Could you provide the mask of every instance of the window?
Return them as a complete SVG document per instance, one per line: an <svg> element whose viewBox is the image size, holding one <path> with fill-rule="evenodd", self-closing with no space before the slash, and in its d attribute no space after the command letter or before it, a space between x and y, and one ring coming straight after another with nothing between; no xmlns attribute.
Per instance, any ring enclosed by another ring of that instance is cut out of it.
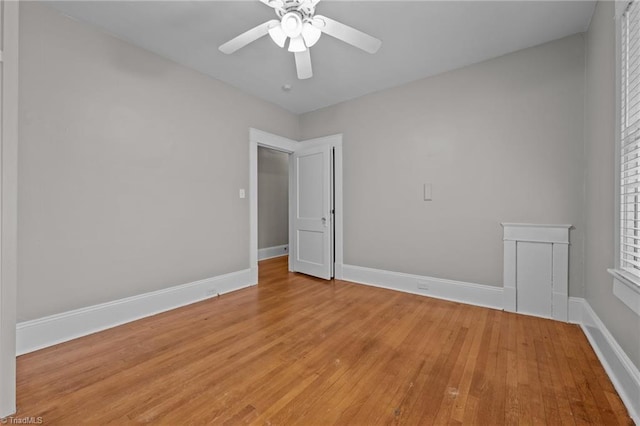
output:
<svg viewBox="0 0 640 426"><path fill-rule="evenodd" d="M619 203L616 208L619 212L619 231L618 260L615 268L608 271L614 276L613 294L640 316L640 3L632 2L625 5L621 2L616 2L616 25L618 48L616 65L619 72L617 97L619 101L616 113L619 114L619 137L616 135L616 145L620 150L616 166L620 173L620 181ZM621 6L626 7L622 10L617 8Z"/></svg>
<svg viewBox="0 0 640 426"><path fill-rule="evenodd" d="M632 2L628 6L621 18L621 98L621 141L620 146L621 150L620 167L621 178L620 209L621 220L620 229L620 269L632 275L640 281L640 8L637 2Z"/></svg>

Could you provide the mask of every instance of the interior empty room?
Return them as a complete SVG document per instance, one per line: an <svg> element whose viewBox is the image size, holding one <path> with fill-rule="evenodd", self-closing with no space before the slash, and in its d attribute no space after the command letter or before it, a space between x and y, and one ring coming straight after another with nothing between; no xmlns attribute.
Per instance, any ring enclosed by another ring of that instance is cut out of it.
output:
<svg viewBox="0 0 640 426"><path fill-rule="evenodd" d="M352 1L348 0L146 1L0 1L0 419L7 424L174 424L367 425L640 424L640 5L634 1Z"/></svg>

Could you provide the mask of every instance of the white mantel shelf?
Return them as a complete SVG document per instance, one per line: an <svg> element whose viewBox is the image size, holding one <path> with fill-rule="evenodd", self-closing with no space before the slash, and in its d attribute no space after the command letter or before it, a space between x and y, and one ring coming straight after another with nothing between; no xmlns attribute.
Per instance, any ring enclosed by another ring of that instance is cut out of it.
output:
<svg viewBox="0 0 640 426"><path fill-rule="evenodd" d="M501 223L504 229L504 233L503 237L504 241L518 241L537 242L559 244L569 244L569 231L573 226L569 224L561 224L559 225L515 223Z"/></svg>

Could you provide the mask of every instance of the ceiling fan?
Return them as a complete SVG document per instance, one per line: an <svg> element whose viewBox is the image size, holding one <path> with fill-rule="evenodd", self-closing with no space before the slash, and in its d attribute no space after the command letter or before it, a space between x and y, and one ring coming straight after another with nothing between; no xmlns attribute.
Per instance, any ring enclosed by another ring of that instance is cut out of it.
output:
<svg viewBox="0 0 640 426"><path fill-rule="evenodd" d="M312 69L309 48L316 44L323 32L324 33L336 38L372 54L378 51L382 42L378 39L351 27L326 17L315 14L315 8L320 0L260 0L261 2L274 9L278 19L270 20L247 31L220 46L219 50L226 54L231 54L254 41L268 34L279 47L283 48L289 38L288 51L294 53L298 79L306 79L312 77Z"/></svg>

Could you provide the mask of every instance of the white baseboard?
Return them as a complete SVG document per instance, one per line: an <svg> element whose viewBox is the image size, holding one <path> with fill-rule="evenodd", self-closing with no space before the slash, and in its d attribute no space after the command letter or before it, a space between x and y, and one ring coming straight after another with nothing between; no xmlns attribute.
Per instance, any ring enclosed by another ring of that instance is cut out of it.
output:
<svg viewBox="0 0 640 426"><path fill-rule="evenodd" d="M340 263L335 263L334 266L334 278L338 280L343 280L343 275L344 277L343 271L344 265Z"/></svg>
<svg viewBox="0 0 640 426"><path fill-rule="evenodd" d="M288 255L288 245L281 245L279 246L275 246L266 248L258 249L258 260L264 260L277 257Z"/></svg>
<svg viewBox="0 0 640 426"><path fill-rule="evenodd" d="M583 319L584 303L586 303L585 299L576 297L569 297L568 305L568 322L575 324L582 324Z"/></svg>
<svg viewBox="0 0 640 426"><path fill-rule="evenodd" d="M570 298L570 321L579 323L596 354L603 366L636 425L640 425L640 372L614 338L586 300L579 298ZM572 305L574 310L572 318ZM580 321L572 321L578 318Z"/></svg>
<svg viewBox="0 0 640 426"><path fill-rule="evenodd" d="M437 278L387 271L344 264L341 269L342 279L344 280L372 286L384 288L441 299L503 310L503 288Z"/></svg>
<svg viewBox="0 0 640 426"><path fill-rule="evenodd" d="M235 272L127 298L66 312L38 319L18 323L16 329L16 353L20 355L67 341L163 312L253 285L257 284L257 272L253 268Z"/></svg>

